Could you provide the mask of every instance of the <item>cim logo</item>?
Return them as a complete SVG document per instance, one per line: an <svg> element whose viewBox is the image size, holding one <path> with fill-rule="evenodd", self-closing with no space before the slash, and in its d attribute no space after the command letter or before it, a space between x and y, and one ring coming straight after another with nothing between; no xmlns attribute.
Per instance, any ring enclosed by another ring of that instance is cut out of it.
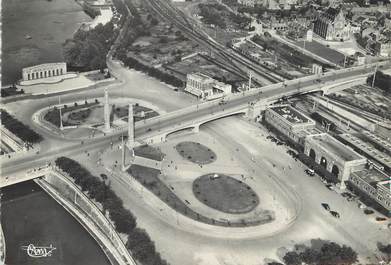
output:
<svg viewBox="0 0 391 265"><path fill-rule="evenodd" d="M27 246L22 246L21 248L27 252L28 256L35 258L51 257L52 255L52 253L56 248L52 246L52 244L49 245L51 246L35 246L34 244L30 244Z"/></svg>

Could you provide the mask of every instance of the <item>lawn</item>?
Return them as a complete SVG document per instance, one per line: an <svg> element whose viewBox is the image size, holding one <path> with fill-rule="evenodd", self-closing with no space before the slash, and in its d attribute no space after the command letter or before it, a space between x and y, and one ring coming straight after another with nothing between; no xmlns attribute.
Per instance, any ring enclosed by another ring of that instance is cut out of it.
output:
<svg viewBox="0 0 391 265"><path fill-rule="evenodd" d="M175 148L182 157L194 163L203 165L205 164L209 164L215 161L216 159L216 154L210 149L208 147L196 142L181 142L176 145Z"/></svg>
<svg viewBox="0 0 391 265"><path fill-rule="evenodd" d="M313 42L305 42L305 49L321 57L334 63L342 66L345 58L344 54L325 46L315 41L311 41ZM296 44L300 47L304 47L303 41L297 41Z"/></svg>
<svg viewBox="0 0 391 265"><path fill-rule="evenodd" d="M153 160L162 161L165 155L165 154L161 152L160 148L158 148L151 146L147 145L144 145L134 148L134 152L136 156L139 156L151 159Z"/></svg>
<svg viewBox="0 0 391 265"><path fill-rule="evenodd" d="M60 113L59 108L55 107L54 108L49 110L44 116L44 120L45 120L49 122L58 127L60 127ZM89 104L86 100L85 104L68 105L66 104L62 107L61 114L63 115L68 112L74 111L79 109L88 108L99 104L99 102L97 101L90 103ZM63 121L63 126L72 125L67 123ZM80 113L80 115L84 115L86 113ZM78 116L77 113L76 116Z"/></svg>
<svg viewBox="0 0 391 265"><path fill-rule="evenodd" d="M193 183L193 192L197 199L210 207L226 213L237 214L251 212L259 203L259 198L251 188L251 187L241 181L226 175L220 174L212 173L210 174L204 175L196 179Z"/></svg>
<svg viewBox="0 0 391 265"><path fill-rule="evenodd" d="M243 220L235 222L223 221L217 220L207 217L195 212L188 206L189 202L184 202L175 195L173 187L168 187L158 176L162 173L158 170L137 165L133 165L128 169L128 173L138 181L146 188L156 195L164 202L169 206L174 209L178 212L188 217L201 222L214 225L221 226L231 226L235 227L252 226L267 223L273 220L273 217L267 214L255 219L249 221Z"/></svg>

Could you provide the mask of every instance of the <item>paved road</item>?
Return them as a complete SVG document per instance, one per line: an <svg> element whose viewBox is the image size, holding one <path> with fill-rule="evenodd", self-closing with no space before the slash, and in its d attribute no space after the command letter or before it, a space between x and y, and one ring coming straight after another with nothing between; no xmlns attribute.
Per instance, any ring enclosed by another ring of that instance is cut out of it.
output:
<svg viewBox="0 0 391 265"><path fill-rule="evenodd" d="M240 110L245 110L250 102L261 100L272 100L287 96L303 93L319 89L328 85L333 85L350 80L354 80L371 72L374 66L370 67L346 70L341 70L336 73L328 73L322 76L316 77L312 76L273 85L245 92L238 95L227 97L225 105L219 105L219 101L207 102L182 109L148 120L144 123L137 123L135 134L138 139L143 139L161 134L164 132L170 132L175 126L178 130L183 127L187 127L196 121L212 119L218 118L222 115L228 114ZM3 163L2 168L4 176L13 172L22 170L34 165L50 160L54 155L64 155L79 152L102 146L106 144L127 131L125 130L117 132L104 138L99 138L86 141L83 145L77 144L69 145L63 142L63 147L51 151L47 150L38 154L30 154L20 158L11 159ZM110 67L117 69L123 68L119 64L114 62ZM174 101L170 98L164 97L171 103ZM126 80L125 85L131 80ZM321 82L316 80L322 80Z"/></svg>

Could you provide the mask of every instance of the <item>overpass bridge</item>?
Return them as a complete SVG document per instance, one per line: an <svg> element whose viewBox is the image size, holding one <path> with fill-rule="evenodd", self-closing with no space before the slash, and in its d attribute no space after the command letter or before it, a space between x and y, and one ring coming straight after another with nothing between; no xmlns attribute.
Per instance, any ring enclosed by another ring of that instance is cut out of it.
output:
<svg viewBox="0 0 391 265"><path fill-rule="evenodd" d="M327 95L329 88L334 88L340 84L344 84L357 81L358 79L363 80L376 69L376 64L371 64L357 67L339 70L318 75L309 76L297 79L245 91L225 97L223 102L218 100L205 102L149 119L144 121L140 121L135 124L135 131L136 141L142 143L158 143L166 140L167 136L173 133L183 130L190 129L197 132L202 124L225 117L235 115L245 115L250 119L257 117L266 107L284 97L292 97L313 92L321 91ZM100 148L110 143L112 138L126 134L127 130L127 125L104 137L92 139L86 142L82 145L68 145L56 150L38 154L27 154L22 157L8 160L2 163L2 175L0 181L0 187L11 185L19 182L38 177L38 175L28 171L31 167L41 167L45 165L56 156L77 154L93 148ZM391 69L391 62L387 61L377 64L379 70ZM23 174L11 181L5 181L6 176L10 177L20 171L24 171L24 176Z"/></svg>

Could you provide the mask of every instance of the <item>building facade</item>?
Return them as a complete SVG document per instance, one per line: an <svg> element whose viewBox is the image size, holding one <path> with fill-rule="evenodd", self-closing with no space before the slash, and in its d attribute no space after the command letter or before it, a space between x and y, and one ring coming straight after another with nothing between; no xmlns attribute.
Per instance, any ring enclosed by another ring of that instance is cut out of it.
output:
<svg viewBox="0 0 391 265"><path fill-rule="evenodd" d="M266 122L280 132L294 143L304 145L305 136L308 134L314 133L315 127L315 121L308 117L289 105L283 105L279 106L271 107L266 109L264 117Z"/></svg>
<svg viewBox="0 0 391 265"><path fill-rule="evenodd" d="M322 134L309 135L306 137L305 142L304 153L318 164L324 167L329 172L339 179L342 190L345 186L345 181L348 181L350 174L364 169L367 163L367 159L359 154L349 147L328 134L326 133L320 133Z"/></svg>
<svg viewBox="0 0 391 265"><path fill-rule="evenodd" d="M197 72L198 73L187 74L187 80L185 90L186 91L196 96L200 99L207 99L205 100L217 98L231 93L232 87L231 85L220 82L204 74Z"/></svg>
<svg viewBox="0 0 391 265"><path fill-rule="evenodd" d="M380 47L379 48L379 55L383 57L391 57L391 40L384 40L380 42L379 43Z"/></svg>
<svg viewBox="0 0 391 265"><path fill-rule="evenodd" d="M351 36L350 24L346 20L344 15L342 9L333 8L329 7L326 11L318 13L314 21L313 28L313 32L322 38L326 40L335 41L343 41L348 40Z"/></svg>
<svg viewBox="0 0 391 265"><path fill-rule="evenodd" d="M56 76L65 75L67 72L67 67L65 62L62 62L58 63L50 63L37 65L25 68L22 69L22 73L23 81L33 80L51 77Z"/></svg>
<svg viewBox="0 0 391 265"><path fill-rule="evenodd" d="M389 216L391 213L391 187L390 189L391 181L391 177L380 171L376 169L368 169L363 171L352 173L350 176L349 181L354 187L377 203L383 208L384 208Z"/></svg>

